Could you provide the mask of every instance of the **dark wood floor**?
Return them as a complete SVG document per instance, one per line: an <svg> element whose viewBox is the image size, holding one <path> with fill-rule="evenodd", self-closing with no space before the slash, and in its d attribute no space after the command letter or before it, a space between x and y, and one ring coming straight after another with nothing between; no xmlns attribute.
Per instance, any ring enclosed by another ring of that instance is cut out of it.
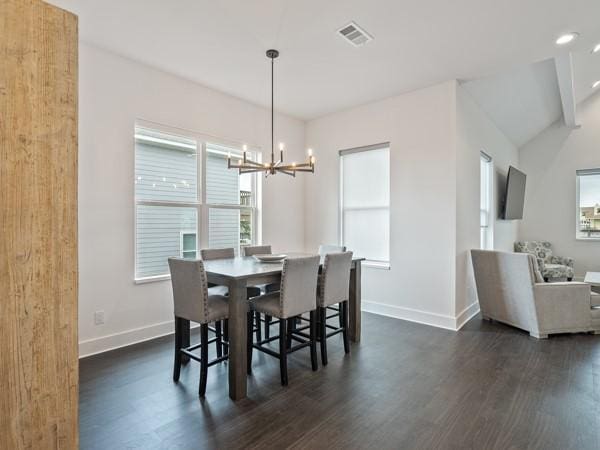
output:
<svg viewBox="0 0 600 450"><path fill-rule="evenodd" d="M210 368L206 399L197 398L199 370L198 364L191 364L182 370L180 384L171 381L172 336L81 360L80 409L81 449L316 448L443 449L600 449L600 336L566 335L538 341L515 329L474 318L459 333L363 313L363 341L345 357L340 339L331 339L328 367L311 372L308 350L295 353L289 359L290 386L284 389L279 385L278 361L264 354L254 355L254 374L249 380L248 399L235 403L228 398L226 363Z"/></svg>

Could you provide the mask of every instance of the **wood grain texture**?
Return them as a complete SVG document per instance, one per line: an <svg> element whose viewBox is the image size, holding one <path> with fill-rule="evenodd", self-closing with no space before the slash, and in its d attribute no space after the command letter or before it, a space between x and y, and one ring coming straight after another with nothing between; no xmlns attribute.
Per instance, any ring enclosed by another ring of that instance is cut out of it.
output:
<svg viewBox="0 0 600 450"><path fill-rule="evenodd" d="M71 449L78 447L77 252L77 47L78 41L76 16L38 0L0 0L0 352L0 449Z"/></svg>

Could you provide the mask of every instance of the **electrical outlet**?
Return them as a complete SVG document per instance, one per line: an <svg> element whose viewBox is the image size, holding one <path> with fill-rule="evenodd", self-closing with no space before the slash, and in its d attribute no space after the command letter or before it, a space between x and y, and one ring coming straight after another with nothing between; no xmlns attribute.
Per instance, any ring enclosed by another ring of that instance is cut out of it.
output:
<svg viewBox="0 0 600 450"><path fill-rule="evenodd" d="M99 325L104 324L104 311L96 311L94 314L94 321L95 325Z"/></svg>

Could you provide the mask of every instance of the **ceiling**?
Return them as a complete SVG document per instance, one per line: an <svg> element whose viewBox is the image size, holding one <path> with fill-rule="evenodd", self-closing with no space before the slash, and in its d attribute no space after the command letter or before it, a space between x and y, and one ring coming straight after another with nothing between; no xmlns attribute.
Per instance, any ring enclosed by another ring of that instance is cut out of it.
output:
<svg viewBox="0 0 600 450"><path fill-rule="evenodd" d="M562 108L555 66L553 58L533 64L526 65L503 72L497 75L462 83L462 87L468 91L474 99L501 131L519 148L562 116Z"/></svg>
<svg viewBox="0 0 600 450"><path fill-rule="evenodd" d="M252 0L177 0L50 0L55 4L80 15L80 34L83 41L261 105L269 105L269 64L263 52L273 46L282 52L276 64L276 109L302 119L309 119L352 106L391 96L451 79L473 79L499 72L503 69L546 59L556 55L555 39L561 32L575 30L582 34L572 48L584 49L600 41L600 3L596 0L419 0ZM355 48L336 35L336 31L352 19L376 38L363 47Z"/></svg>
<svg viewBox="0 0 600 450"><path fill-rule="evenodd" d="M463 82L461 84L504 134L519 148L557 120L562 119L562 104L554 58L539 62L514 67L491 76ZM576 102L580 103L589 97L594 91L591 86L596 80L600 79L600 53L591 54L592 46L572 52L572 75Z"/></svg>

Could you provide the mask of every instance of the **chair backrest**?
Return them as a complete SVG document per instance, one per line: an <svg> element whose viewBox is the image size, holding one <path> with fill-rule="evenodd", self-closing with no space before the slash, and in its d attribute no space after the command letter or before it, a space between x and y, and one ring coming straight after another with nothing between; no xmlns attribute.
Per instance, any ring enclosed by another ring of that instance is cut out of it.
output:
<svg viewBox="0 0 600 450"><path fill-rule="evenodd" d="M201 259L204 260L227 259L231 259L235 257L235 253L234 248L219 248L215 249L200 249Z"/></svg>
<svg viewBox="0 0 600 450"><path fill-rule="evenodd" d="M282 276L280 294L280 302L281 318L286 318L293 317L312 310L316 309L316 294L318 274L320 258L318 255L286 259L283 264Z"/></svg>
<svg viewBox="0 0 600 450"><path fill-rule="evenodd" d="M329 253L338 253L345 252L347 247L343 246L326 244L321 244L318 249L318 253L320 256L324 256Z"/></svg>
<svg viewBox="0 0 600 450"><path fill-rule="evenodd" d="M352 261L352 252L345 252L341 253L329 253L325 255L322 274L320 280L318 302L319 306L324 307L338 303L349 299L349 291L350 273Z"/></svg>
<svg viewBox="0 0 600 450"><path fill-rule="evenodd" d="M271 246L269 245L259 245L257 246L246 246L242 247L243 255L246 256L250 256L264 254L270 254L272 253Z"/></svg>
<svg viewBox="0 0 600 450"><path fill-rule="evenodd" d="M530 254L499 252L498 251L471 250L471 255L479 302L482 315L526 330L537 329L537 318L535 314L534 291L536 264L535 257Z"/></svg>
<svg viewBox="0 0 600 450"><path fill-rule="evenodd" d="M168 261L170 272L173 292L174 310L174 316L190 320L199 323L206 323L208 316L208 298L207 279L203 261L179 258L169 258Z"/></svg>
<svg viewBox="0 0 600 450"><path fill-rule="evenodd" d="M552 247L550 242L546 241L517 241L514 245L514 251L520 253L527 253L531 254L544 261L548 260L552 255Z"/></svg>

